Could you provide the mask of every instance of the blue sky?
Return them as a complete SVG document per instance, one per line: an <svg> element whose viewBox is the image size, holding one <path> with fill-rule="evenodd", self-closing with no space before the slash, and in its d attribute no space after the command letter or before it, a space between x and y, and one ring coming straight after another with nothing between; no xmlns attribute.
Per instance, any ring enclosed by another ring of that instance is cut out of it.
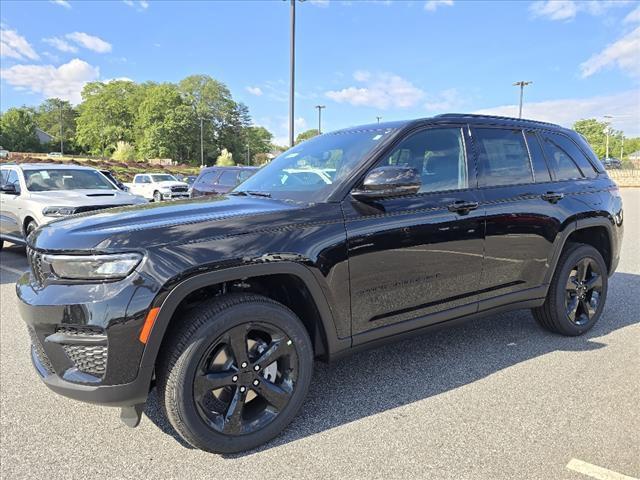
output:
<svg viewBox="0 0 640 480"><path fill-rule="evenodd" d="M614 127L623 128L628 135L640 135L640 3L628 1L605 2L541 1L528 2L414 1L309 1L297 4L297 50L296 120L297 132L317 126L315 104L323 104L323 131L374 121L379 114L386 120L421 117L451 111L517 115L518 89L511 84L521 79L535 82L526 89L524 116L570 125L577 118L612 114ZM289 3L281 0L232 2L113 1L0 1L2 26L0 108L36 104L49 95L77 101L84 82L126 77L135 81L176 82L191 74L208 74L228 85L235 99L247 103L255 122L270 129L281 143L286 143L288 106Z"/></svg>

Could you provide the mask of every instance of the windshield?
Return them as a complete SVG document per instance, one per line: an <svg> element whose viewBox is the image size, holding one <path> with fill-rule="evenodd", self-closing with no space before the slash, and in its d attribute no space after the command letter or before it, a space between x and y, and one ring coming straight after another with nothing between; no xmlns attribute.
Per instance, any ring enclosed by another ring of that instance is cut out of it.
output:
<svg viewBox="0 0 640 480"><path fill-rule="evenodd" d="M173 181L177 181L177 180L173 175L165 174L156 174L151 176L154 182Z"/></svg>
<svg viewBox="0 0 640 480"><path fill-rule="evenodd" d="M233 190L238 192L270 194L274 198L298 200L314 202L325 201L341 181L348 178L364 157L392 133L392 129L369 129L371 130L345 131L318 136L293 147L279 156Z"/></svg>
<svg viewBox="0 0 640 480"><path fill-rule="evenodd" d="M24 172L27 189L34 192L49 191L90 189L107 190L116 190L116 187L104 177L101 173L92 170L56 169L40 169L36 170L25 170Z"/></svg>

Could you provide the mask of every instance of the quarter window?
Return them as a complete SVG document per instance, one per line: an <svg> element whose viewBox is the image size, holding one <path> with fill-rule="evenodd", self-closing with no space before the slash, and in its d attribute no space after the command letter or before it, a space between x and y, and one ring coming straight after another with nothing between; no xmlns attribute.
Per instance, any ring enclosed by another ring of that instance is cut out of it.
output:
<svg viewBox="0 0 640 480"><path fill-rule="evenodd" d="M493 128L479 128L474 130L474 139L478 149L479 186L496 186L529 183L533 181L530 161L523 135L521 130Z"/></svg>
<svg viewBox="0 0 640 480"><path fill-rule="evenodd" d="M214 182L217 175L217 172L213 172L205 173L198 179L197 184L200 185L212 185Z"/></svg>
<svg viewBox="0 0 640 480"><path fill-rule="evenodd" d="M222 173L217 183L221 185L228 186L234 186L238 183L237 180L237 171L227 170Z"/></svg>
<svg viewBox="0 0 640 480"><path fill-rule="evenodd" d="M559 180L578 178L584 176L588 178L595 178L597 173L592 165L575 143L567 137L560 134L549 132L545 132L543 135L546 150L553 170L555 166L558 181Z"/></svg>
<svg viewBox="0 0 640 480"><path fill-rule="evenodd" d="M535 132L529 131L525 133L525 134L532 162L534 173L534 178L537 183L549 182L551 179L549 170L545 160L543 151L539 141Z"/></svg>
<svg viewBox="0 0 640 480"><path fill-rule="evenodd" d="M468 188L467 168L462 133L460 128L433 128L416 133L403 140L397 148L387 157L382 160L377 166L399 165L409 166L415 168L421 176L422 182L420 192L435 192Z"/></svg>

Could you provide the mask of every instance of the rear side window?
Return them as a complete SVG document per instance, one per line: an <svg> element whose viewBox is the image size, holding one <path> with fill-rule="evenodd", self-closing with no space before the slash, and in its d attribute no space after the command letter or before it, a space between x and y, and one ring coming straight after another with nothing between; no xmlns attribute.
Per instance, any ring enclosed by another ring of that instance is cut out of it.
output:
<svg viewBox="0 0 640 480"><path fill-rule="evenodd" d="M528 153L522 130L493 128L479 128L474 130L474 139L478 149L479 186L495 186L521 184L534 182Z"/></svg>
<svg viewBox="0 0 640 480"><path fill-rule="evenodd" d="M561 138L557 135L549 133L543 133L542 136L545 153L551 170L556 180L560 180L579 179L584 177L568 151L560 143Z"/></svg>
<svg viewBox="0 0 640 480"><path fill-rule="evenodd" d="M237 183L237 171L228 170L227 171L223 171L217 183L221 185L228 186L235 186Z"/></svg>
<svg viewBox="0 0 640 480"><path fill-rule="evenodd" d="M251 177L255 172L255 170L241 170L239 174L239 180L238 178L239 183L240 183Z"/></svg>
<svg viewBox="0 0 640 480"><path fill-rule="evenodd" d="M582 175L588 178L594 178L597 174L594 168L585 155L571 139L561 134L549 132L544 132L543 136L548 139L550 144L554 145L558 149L562 150L564 154L570 157L574 164L578 166L581 171Z"/></svg>
<svg viewBox="0 0 640 480"><path fill-rule="evenodd" d="M534 172L534 179L536 183L550 182L551 178L542 148L535 132L527 131L525 134Z"/></svg>

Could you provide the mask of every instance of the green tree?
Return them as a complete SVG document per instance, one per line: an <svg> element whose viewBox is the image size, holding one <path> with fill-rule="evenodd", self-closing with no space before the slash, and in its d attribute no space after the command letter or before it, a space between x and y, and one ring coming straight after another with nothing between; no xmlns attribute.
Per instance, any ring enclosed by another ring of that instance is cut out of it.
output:
<svg viewBox="0 0 640 480"><path fill-rule="evenodd" d="M85 85L82 92L83 101L79 108L79 115L77 119L77 130L76 141L87 149L90 153L107 156L115 149L118 141L132 142L134 138L133 125L140 98L140 86L130 81L113 81L108 83L92 82Z"/></svg>
<svg viewBox="0 0 640 480"><path fill-rule="evenodd" d="M259 126L251 126L244 129L245 130L246 141L251 158L251 164L258 165L265 163L265 157L263 156L271 151L271 143L273 139L273 135L266 128Z"/></svg>
<svg viewBox="0 0 640 480"><path fill-rule="evenodd" d="M193 108L186 104L177 87L173 84L152 85L146 89L144 97L140 104L135 121L135 136L137 149L140 157L145 158L169 158L183 162L190 158L194 144L198 140L196 133L199 123Z"/></svg>
<svg viewBox="0 0 640 480"><path fill-rule="evenodd" d="M306 131L301 133L296 137L295 144L299 144L300 143L316 136L320 134L319 133L317 129L310 129Z"/></svg>
<svg viewBox="0 0 640 480"><path fill-rule="evenodd" d="M605 131L609 127L608 123L599 121L596 118L579 120L574 123L573 129L584 136L587 140L598 157L603 158L606 154L606 135ZM609 129L609 156L614 157L619 156L622 143L623 133L613 129Z"/></svg>
<svg viewBox="0 0 640 480"><path fill-rule="evenodd" d="M32 109L25 107L19 108L10 108L0 116L0 146L11 151L26 152L36 152L41 150L41 146L36 135L36 128L35 115Z"/></svg>
<svg viewBox="0 0 640 480"><path fill-rule="evenodd" d="M233 154L230 152L225 148L223 148L220 155L217 157L216 164L218 166L235 166L235 164L233 160Z"/></svg>
<svg viewBox="0 0 640 480"><path fill-rule="evenodd" d="M58 151L60 147L61 133L64 143L64 153L77 153L78 149L75 143L76 125L77 112L70 102L55 98L46 99L37 109L34 117L38 127L54 137L48 149Z"/></svg>

